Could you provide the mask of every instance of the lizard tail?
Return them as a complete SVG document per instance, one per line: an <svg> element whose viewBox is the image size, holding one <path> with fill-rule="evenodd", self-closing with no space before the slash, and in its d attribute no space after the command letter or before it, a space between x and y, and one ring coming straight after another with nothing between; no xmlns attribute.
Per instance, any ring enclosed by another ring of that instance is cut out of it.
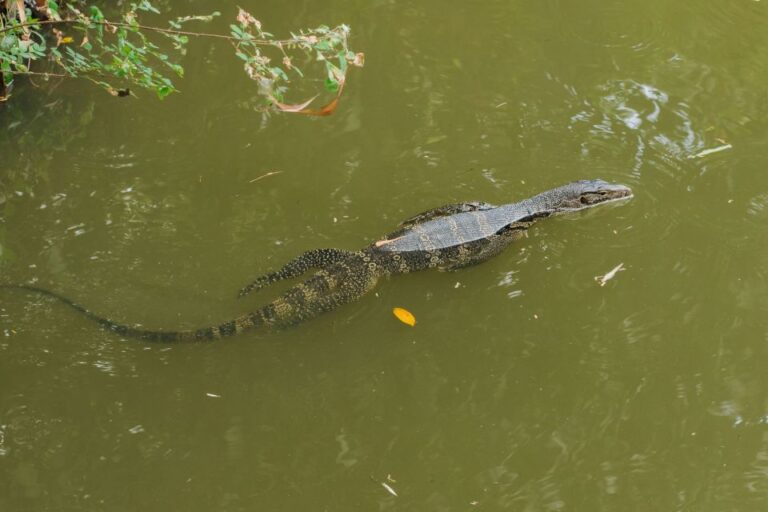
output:
<svg viewBox="0 0 768 512"><path fill-rule="evenodd" d="M150 341L161 342L200 341L219 339L223 336L240 332L244 327L238 329L238 325L249 325L250 315L245 315L229 322L216 326L212 326L194 330L155 330L143 329L111 320L96 313L84 306L64 296L50 290L40 287L26 284L16 285L2 284L0 288L25 290L53 298L69 306L106 329L121 335ZM247 326L251 328L252 324Z"/></svg>
<svg viewBox="0 0 768 512"><path fill-rule="evenodd" d="M247 313L224 323L192 330L155 330L139 328L111 320L64 296L44 288L25 284L18 285L0 284L0 288L25 290L53 298L67 305L106 329L123 336L157 342L210 341L237 334L247 329L263 326L276 327L286 327L305 321L357 299L372 289L378 281L379 274L366 269L355 272L345 269L332 277L326 272L320 272L306 281L295 286L268 304L251 313Z"/></svg>

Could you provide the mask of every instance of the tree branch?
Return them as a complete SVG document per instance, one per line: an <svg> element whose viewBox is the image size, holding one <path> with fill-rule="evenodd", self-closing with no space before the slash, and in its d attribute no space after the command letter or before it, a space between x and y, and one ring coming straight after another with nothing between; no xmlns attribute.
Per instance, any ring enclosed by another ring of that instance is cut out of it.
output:
<svg viewBox="0 0 768 512"><path fill-rule="evenodd" d="M89 24L119 27L126 28L133 28L169 34L222 39L232 41L242 41L242 39L222 34L210 33L187 31L136 24L130 24L122 22L113 22L88 20ZM21 23L10 26L4 28L0 28L0 34L22 28L40 25L59 24L79 24L86 25L86 21L79 19L71 19L67 20L44 20ZM265 40L261 40L253 38L248 40L253 44L264 45L287 44L298 42L296 39L278 40L271 41Z"/></svg>
<svg viewBox="0 0 768 512"><path fill-rule="evenodd" d="M9 71L13 75L29 75L51 77L76 78L71 75L65 74L46 72L17 71Z"/></svg>

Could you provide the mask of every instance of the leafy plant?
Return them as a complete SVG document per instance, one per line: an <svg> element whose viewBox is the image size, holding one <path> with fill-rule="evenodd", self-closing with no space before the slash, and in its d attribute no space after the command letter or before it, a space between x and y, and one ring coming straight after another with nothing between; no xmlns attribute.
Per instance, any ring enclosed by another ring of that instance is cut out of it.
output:
<svg viewBox="0 0 768 512"><path fill-rule="evenodd" d="M260 22L245 10L240 8L228 35L185 30L186 23L207 22L220 15L218 11L202 16L185 16L168 21L168 27L149 26L139 23L139 16L161 14L148 0L133 3L115 20L111 20L95 5L84 6L73 2L60 5L56 0L38 1L39 6L35 12L18 0L5 0L5 7L0 6L0 75L4 84L9 84L15 75L41 75L47 77L80 78L89 80L117 97L132 94L128 86L152 90L162 99L177 90L170 76L182 77L185 69L175 60L186 54L189 37L201 37L232 42L237 57L243 60L246 74L258 83L258 90L270 104L283 111L319 115L325 115L332 112L343 89L349 65L363 66L363 54L350 51L347 44L350 29L345 24L332 28L322 25L313 29L303 29L282 40L263 30ZM291 105L284 103L292 77L305 80L305 75L295 62L306 64L323 63L325 89L336 94L335 100L319 110L306 109L313 98L303 103ZM46 61L58 71L32 71L32 63ZM152 34L167 39L170 44L162 46L150 38ZM42 29L51 25L51 37L46 37ZM281 62L274 63L267 50L277 55Z"/></svg>
<svg viewBox="0 0 768 512"><path fill-rule="evenodd" d="M258 82L260 91L271 100L273 104L282 110L317 115L326 115L332 112L336 105L336 100L343 90L346 75L349 65L360 66L364 65L364 54L350 51L347 42L350 31L349 26L343 25L332 28L322 25L314 29L291 33L291 38L286 40L275 40L272 34L263 30L260 22L241 8L237 17L238 23L230 25L236 56L244 61L244 68L249 77ZM336 99L319 110L310 110L306 108L313 98L301 104L289 105L284 103L291 74L301 78L305 76L292 55L296 52L304 55L307 62L315 61L324 63L325 77L324 83L327 90L336 93ZM261 49L267 45L278 50L282 58L280 64L275 64Z"/></svg>

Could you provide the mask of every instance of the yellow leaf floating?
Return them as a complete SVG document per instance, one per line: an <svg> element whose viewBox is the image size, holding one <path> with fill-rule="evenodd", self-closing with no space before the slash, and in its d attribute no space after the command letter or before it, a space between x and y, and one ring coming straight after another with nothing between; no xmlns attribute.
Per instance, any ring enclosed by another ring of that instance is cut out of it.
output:
<svg viewBox="0 0 768 512"><path fill-rule="evenodd" d="M416 320L414 315L409 311L403 308L395 307L392 311L396 318L403 323L408 325L412 327L416 324Z"/></svg>
<svg viewBox="0 0 768 512"><path fill-rule="evenodd" d="M69 36L64 36L66 37L62 37L60 43L63 44L71 44L74 40L74 38Z"/></svg>

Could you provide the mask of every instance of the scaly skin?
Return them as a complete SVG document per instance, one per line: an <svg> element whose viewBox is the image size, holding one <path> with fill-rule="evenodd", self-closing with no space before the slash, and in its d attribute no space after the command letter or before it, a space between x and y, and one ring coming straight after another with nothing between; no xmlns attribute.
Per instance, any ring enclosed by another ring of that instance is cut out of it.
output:
<svg viewBox="0 0 768 512"><path fill-rule="evenodd" d="M302 322L358 299L374 288L380 278L394 274L403 274L428 269L453 270L482 262L498 254L511 243L521 237L529 226L538 219L555 214L573 211L633 196L629 188L596 180L571 183L519 202L498 206L477 202L451 204L422 213L403 222L396 231L358 251L348 251L336 249L318 249L305 252L276 271L260 277L242 289L240 296L278 281L300 276L311 268L318 269L309 279L293 287L268 304L255 311L218 325L192 330L147 330L120 323L101 316L57 293L31 285L0 285L0 287L23 289L52 297L79 311L105 328L125 336L160 342L195 341L215 340L257 327L284 327Z"/></svg>

